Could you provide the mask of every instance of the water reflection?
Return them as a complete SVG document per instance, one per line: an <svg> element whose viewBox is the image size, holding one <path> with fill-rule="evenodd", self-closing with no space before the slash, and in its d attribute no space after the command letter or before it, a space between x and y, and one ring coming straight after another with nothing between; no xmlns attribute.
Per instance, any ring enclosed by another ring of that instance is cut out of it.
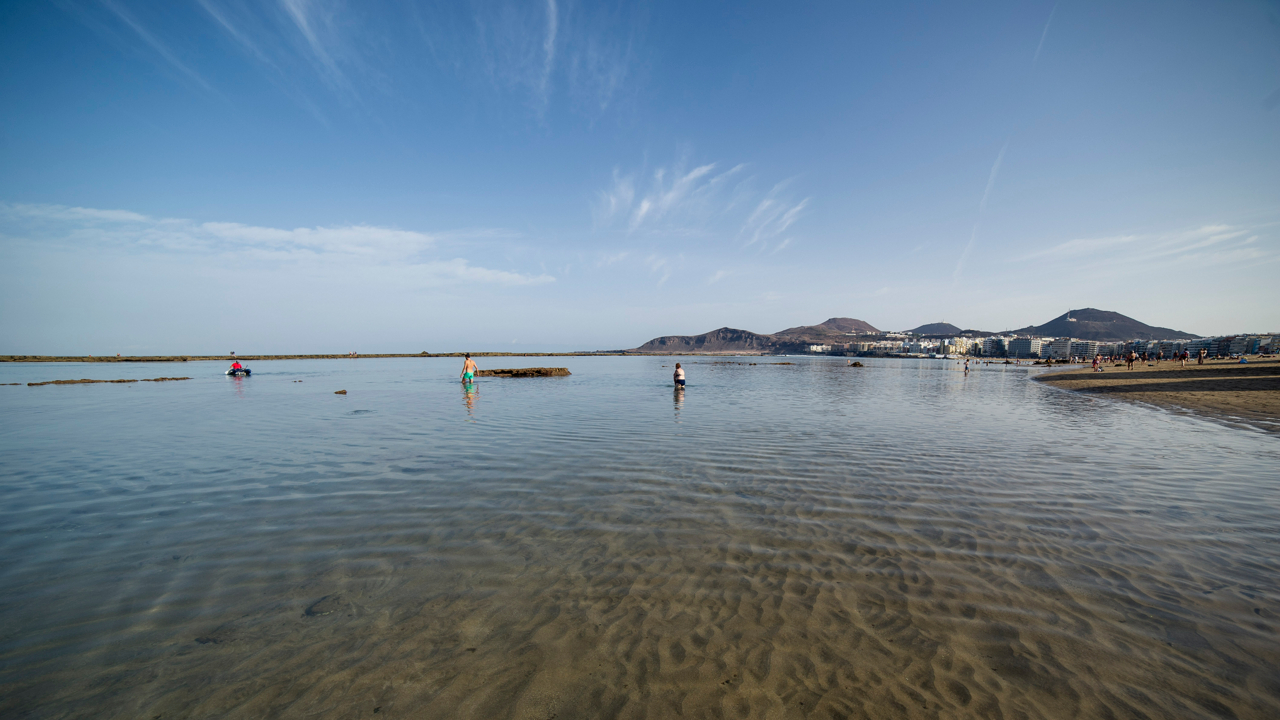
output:
<svg viewBox="0 0 1280 720"><path fill-rule="evenodd" d="M238 375L227 376L232 380L235 394L239 399L245 397L245 382L247 381L247 377Z"/></svg>
<svg viewBox="0 0 1280 720"><path fill-rule="evenodd" d="M478 384L474 382L464 382L463 387L464 403L466 407L469 421L474 421L475 402L478 397Z"/></svg>
<svg viewBox="0 0 1280 720"><path fill-rule="evenodd" d="M685 386L676 386L673 397L674 401L674 418L676 423L681 423L681 412L684 406L685 394Z"/></svg>

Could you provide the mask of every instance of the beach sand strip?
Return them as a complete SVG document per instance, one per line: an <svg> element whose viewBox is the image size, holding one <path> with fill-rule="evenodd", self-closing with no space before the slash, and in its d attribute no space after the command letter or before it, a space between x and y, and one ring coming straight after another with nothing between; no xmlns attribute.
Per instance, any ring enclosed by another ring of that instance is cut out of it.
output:
<svg viewBox="0 0 1280 720"><path fill-rule="evenodd" d="M1177 362L1135 363L1133 370L1107 365L1102 372L1095 372L1089 367L1042 374L1036 380L1059 388L1174 409L1245 423L1280 434L1280 359L1251 359L1246 365L1236 360L1212 360L1201 366L1190 361L1184 369Z"/></svg>

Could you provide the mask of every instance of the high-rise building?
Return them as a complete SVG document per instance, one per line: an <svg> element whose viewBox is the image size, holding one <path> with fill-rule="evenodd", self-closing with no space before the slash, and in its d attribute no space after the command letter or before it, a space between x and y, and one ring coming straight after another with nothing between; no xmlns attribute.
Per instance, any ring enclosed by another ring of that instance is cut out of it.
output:
<svg viewBox="0 0 1280 720"><path fill-rule="evenodd" d="M1021 358L1036 358L1040 357L1041 349L1041 341L1039 338L1019 337L1011 340L1008 344L1008 355L1012 357Z"/></svg>
<svg viewBox="0 0 1280 720"><path fill-rule="evenodd" d="M1048 345L1048 357L1057 360L1065 360L1069 358L1071 346L1073 338L1056 338Z"/></svg>
<svg viewBox="0 0 1280 720"><path fill-rule="evenodd" d="M1091 358L1098 353L1099 345L1098 341L1082 340L1071 340L1069 348L1069 354L1071 357L1086 358Z"/></svg>

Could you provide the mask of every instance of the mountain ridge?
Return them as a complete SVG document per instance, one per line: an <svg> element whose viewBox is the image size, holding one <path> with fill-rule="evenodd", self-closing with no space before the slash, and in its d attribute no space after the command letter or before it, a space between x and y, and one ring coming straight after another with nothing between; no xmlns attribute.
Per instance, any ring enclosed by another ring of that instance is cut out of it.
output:
<svg viewBox="0 0 1280 720"><path fill-rule="evenodd" d="M801 351L805 345L847 342L856 334L881 334L880 330L861 319L834 317L817 325L791 327L771 334L762 334L740 329L725 327L698 335L674 335L655 338L627 352L648 353L716 353L741 352L760 353ZM1070 311L1039 326L1028 326L1005 334L1063 337L1110 342L1133 340L1165 340L1192 339L1199 336L1167 328L1151 326L1119 313L1088 308ZM961 329L949 323L927 323L906 332L918 335L959 336L976 332Z"/></svg>
<svg viewBox="0 0 1280 720"><path fill-rule="evenodd" d="M1092 307L1072 310L1041 325L1024 327L1009 333L1016 335L1037 335L1049 337L1071 337L1079 339L1106 342L1115 342L1131 340L1178 340L1195 339L1197 335L1162 327L1151 326L1117 312L1100 310Z"/></svg>

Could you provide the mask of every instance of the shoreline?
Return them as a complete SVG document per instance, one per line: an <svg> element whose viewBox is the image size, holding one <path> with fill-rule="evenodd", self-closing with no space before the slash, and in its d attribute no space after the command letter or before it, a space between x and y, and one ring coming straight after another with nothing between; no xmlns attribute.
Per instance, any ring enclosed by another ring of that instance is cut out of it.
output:
<svg viewBox="0 0 1280 720"><path fill-rule="evenodd" d="M1089 366L1042 373L1031 379L1064 390L1153 406L1249 426L1274 434L1280 434L1280 359L1254 359L1243 365L1236 360L1211 360L1202 365L1189 364L1183 369L1174 361L1164 361L1158 365L1138 363L1132 371L1120 367L1106 367L1104 372L1094 372Z"/></svg>

